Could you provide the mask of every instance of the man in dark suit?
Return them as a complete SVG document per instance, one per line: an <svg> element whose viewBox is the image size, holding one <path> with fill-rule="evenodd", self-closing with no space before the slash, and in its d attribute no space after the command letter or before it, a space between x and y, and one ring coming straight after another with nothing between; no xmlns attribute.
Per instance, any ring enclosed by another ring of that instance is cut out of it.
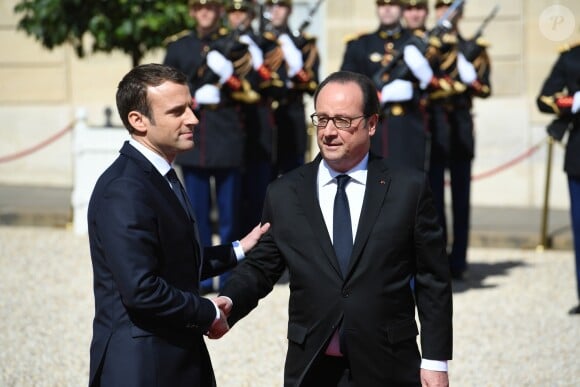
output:
<svg viewBox="0 0 580 387"><path fill-rule="evenodd" d="M575 255L578 304L569 310L569 314L574 315L580 314L580 159L579 155L580 151L580 74L578 70L580 66L580 43L564 46L547 79L545 80L537 100L538 107L542 112L556 115L557 118L550 127L557 130L549 133L559 140L568 132L564 168L568 178L570 201L570 208Z"/></svg>
<svg viewBox="0 0 580 387"><path fill-rule="evenodd" d="M221 294L234 302L227 321L233 324L250 312L271 290L287 267L290 287L287 357L285 367L285 386L443 386L448 385L447 364L452 352L452 296L449 271L442 235L425 174L411 167L397 167L369 152L371 139L375 133L379 112L379 104L374 84L364 75L343 71L332 74L321 83L314 96L315 113L311 117L316 129L320 153L314 161L284 175L269 185L262 220L270 223L271 227L244 261L233 272ZM421 357L416 340L418 330L415 318L416 306L421 324ZM409 284L415 278L414 292Z"/></svg>
<svg viewBox="0 0 580 387"><path fill-rule="evenodd" d="M201 249L194 215L183 189L171 165L177 154L193 148L193 130L198 121L191 108L192 100L185 75L167 66L153 64L135 67L118 83L117 106L121 118L132 138L122 146L119 156L97 181L88 208L88 228L94 279L95 313L90 354L89 386L172 386L215 386L215 380L203 335L208 334L210 338L218 338L229 329L224 313L228 300L221 298L210 300L199 296L199 281L234 267L247 250L253 246L267 227L257 227L235 246L219 246Z"/></svg>

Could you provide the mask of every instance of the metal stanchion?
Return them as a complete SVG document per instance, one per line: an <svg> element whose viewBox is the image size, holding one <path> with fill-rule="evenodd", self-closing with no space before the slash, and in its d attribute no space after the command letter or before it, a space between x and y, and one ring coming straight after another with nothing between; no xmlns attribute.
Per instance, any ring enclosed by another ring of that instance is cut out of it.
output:
<svg viewBox="0 0 580 387"><path fill-rule="evenodd" d="M535 251L542 252L546 249L550 248L552 244L551 238L548 237L548 226L549 204L549 198L551 175L553 150L554 140L552 136L548 136L548 143L547 141L548 149L546 169L546 179L541 224L540 241Z"/></svg>

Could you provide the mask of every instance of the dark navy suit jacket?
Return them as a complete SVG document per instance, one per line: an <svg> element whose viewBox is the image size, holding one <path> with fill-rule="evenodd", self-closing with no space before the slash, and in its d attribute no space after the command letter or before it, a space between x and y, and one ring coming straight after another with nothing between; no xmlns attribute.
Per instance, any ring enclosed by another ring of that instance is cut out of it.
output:
<svg viewBox="0 0 580 387"><path fill-rule="evenodd" d="M190 220L167 181L143 155L130 144L125 143L120 151L120 155L98 180L89 203L88 216L89 238L94 277L95 315L93 325L93 337L90 352L90 374L89 385L118 386L214 386L215 380L203 337L216 317L215 307L210 300L200 297L198 289L200 279L211 277L236 266L236 259L231 246L218 246L201 250L197 237L195 221Z"/></svg>

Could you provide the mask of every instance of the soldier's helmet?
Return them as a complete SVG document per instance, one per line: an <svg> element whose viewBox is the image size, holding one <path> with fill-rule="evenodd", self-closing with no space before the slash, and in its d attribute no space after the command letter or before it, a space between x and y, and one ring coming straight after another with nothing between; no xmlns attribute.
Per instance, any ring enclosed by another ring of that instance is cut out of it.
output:
<svg viewBox="0 0 580 387"><path fill-rule="evenodd" d="M265 3L265 5L278 5L283 6L292 7L292 0L266 0Z"/></svg>
<svg viewBox="0 0 580 387"><path fill-rule="evenodd" d="M452 0L437 0L435 3L434 7L437 8L441 6L451 6L454 1Z"/></svg>
<svg viewBox="0 0 580 387"><path fill-rule="evenodd" d="M403 6L404 4L404 0L376 0L376 4L377 6L384 5L396 5Z"/></svg>
<svg viewBox="0 0 580 387"><path fill-rule="evenodd" d="M238 11L255 11L255 8L256 4L255 0L225 0L225 9L227 12Z"/></svg>
<svg viewBox="0 0 580 387"><path fill-rule="evenodd" d="M402 2L405 7L409 7L426 8L428 7L428 0L403 0Z"/></svg>
<svg viewBox="0 0 580 387"><path fill-rule="evenodd" d="M223 0L189 0L188 4L189 4L190 7L196 6L213 5L222 6L223 4Z"/></svg>

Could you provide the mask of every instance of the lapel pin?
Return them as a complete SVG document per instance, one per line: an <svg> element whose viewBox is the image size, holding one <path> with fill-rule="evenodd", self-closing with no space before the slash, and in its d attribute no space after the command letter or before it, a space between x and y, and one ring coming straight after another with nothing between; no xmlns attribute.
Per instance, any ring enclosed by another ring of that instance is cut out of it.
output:
<svg viewBox="0 0 580 387"><path fill-rule="evenodd" d="M380 180L379 183L383 185L387 183L383 180Z"/></svg>

